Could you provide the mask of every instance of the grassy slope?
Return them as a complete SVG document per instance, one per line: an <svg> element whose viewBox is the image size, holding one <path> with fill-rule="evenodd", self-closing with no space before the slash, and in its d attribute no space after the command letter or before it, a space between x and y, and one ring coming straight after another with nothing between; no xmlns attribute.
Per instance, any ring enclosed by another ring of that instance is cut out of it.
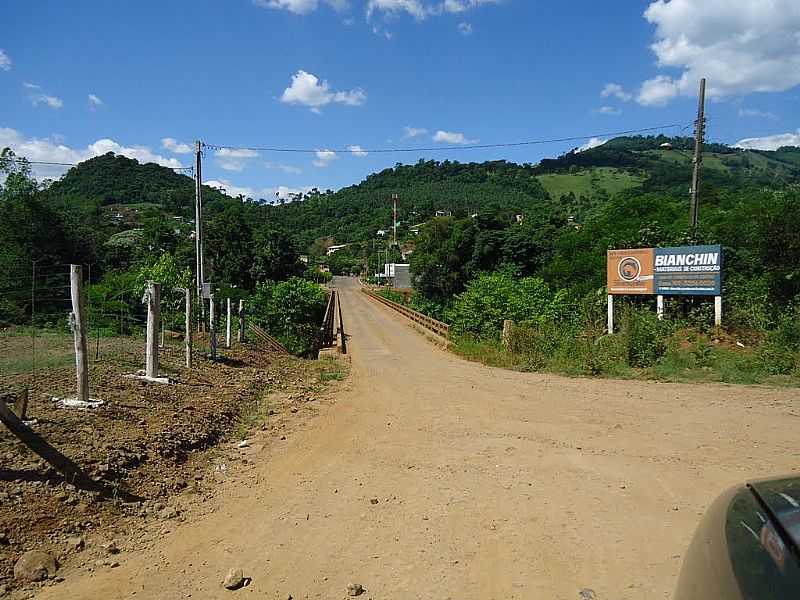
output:
<svg viewBox="0 0 800 600"><path fill-rule="evenodd" d="M638 186L644 181L644 177L625 171L608 167L599 167L572 174L562 174L558 173L539 175L537 178L552 198L556 199L571 192L577 197L583 195L588 196L599 190L603 190L610 196L625 190Z"/></svg>

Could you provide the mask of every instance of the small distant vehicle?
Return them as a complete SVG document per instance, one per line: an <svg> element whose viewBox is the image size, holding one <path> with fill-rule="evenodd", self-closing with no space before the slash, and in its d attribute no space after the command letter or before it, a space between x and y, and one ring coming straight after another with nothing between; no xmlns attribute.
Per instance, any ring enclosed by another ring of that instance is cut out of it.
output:
<svg viewBox="0 0 800 600"><path fill-rule="evenodd" d="M700 523L683 561L674 600L800 600L800 476L759 481L735 487L722 494L706 512Z"/></svg>

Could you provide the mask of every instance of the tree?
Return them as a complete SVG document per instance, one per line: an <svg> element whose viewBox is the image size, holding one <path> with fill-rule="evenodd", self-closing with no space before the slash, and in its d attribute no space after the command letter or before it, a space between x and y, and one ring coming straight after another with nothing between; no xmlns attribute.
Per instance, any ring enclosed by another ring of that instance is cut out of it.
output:
<svg viewBox="0 0 800 600"><path fill-rule="evenodd" d="M470 260L474 249L476 229L471 219L456 219L452 217L435 218L427 224L421 232L411 259L411 273L416 289L429 299L445 302L462 291L466 283L472 275Z"/></svg>
<svg viewBox="0 0 800 600"><path fill-rule="evenodd" d="M281 281L300 274L304 271L304 266L300 261L297 249L288 235L285 231L266 225L260 228L255 232L253 242L253 264L250 272L253 280L261 282L270 281Z"/></svg>

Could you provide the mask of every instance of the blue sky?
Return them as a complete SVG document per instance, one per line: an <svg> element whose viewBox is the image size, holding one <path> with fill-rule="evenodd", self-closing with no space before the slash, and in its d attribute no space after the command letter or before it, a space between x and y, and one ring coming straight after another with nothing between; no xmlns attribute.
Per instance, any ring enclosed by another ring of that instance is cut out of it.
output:
<svg viewBox="0 0 800 600"><path fill-rule="evenodd" d="M590 141L482 150L460 149L393 154L365 153L358 149L462 146L586 135L602 138L603 133L694 121L698 78L709 78L709 138L767 149L784 144L800 145L800 4L795 0L739 0L733 12L729 0L570 0L273 0L76 2L7 2L0 9L0 142L33 159L72 163L109 150L171 166L192 164L189 148L195 139L218 145L319 149L319 155L207 150L203 179L260 198L313 187L336 189L357 182L378 169L423 158L479 161L496 159L533 163ZM59 168L39 167L39 176L58 176Z"/></svg>

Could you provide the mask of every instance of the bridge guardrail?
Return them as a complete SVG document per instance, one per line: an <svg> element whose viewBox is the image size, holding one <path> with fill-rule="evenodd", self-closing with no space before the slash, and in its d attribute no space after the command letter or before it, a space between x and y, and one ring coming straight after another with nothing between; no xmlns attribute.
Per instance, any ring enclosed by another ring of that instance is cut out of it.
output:
<svg viewBox="0 0 800 600"><path fill-rule="evenodd" d="M280 342L261 328L250 321L248 327L259 343L276 352L287 354L291 354Z"/></svg>
<svg viewBox="0 0 800 600"><path fill-rule="evenodd" d="M416 323L444 338L449 340L449 325L393 301L389 300L367 288L362 288L363 292L372 298L399 312Z"/></svg>
<svg viewBox="0 0 800 600"><path fill-rule="evenodd" d="M334 327L337 301L337 293L334 289L329 292L328 302L322 325L320 329L321 343L321 348L330 348L336 346L336 335L334 331Z"/></svg>

